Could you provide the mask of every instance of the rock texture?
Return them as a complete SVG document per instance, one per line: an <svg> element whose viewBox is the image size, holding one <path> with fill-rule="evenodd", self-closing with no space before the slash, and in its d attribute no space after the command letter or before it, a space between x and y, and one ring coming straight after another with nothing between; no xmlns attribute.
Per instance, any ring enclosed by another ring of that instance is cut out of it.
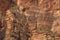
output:
<svg viewBox="0 0 60 40"><path fill-rule="evenodd" d="M60 0L8 0L10 1L6 0L0 0L0 40L60 40L60 21L59 23L60 19L60 6L59 3L60 5ZM5 3L6 6L4 6Z"/></svg>

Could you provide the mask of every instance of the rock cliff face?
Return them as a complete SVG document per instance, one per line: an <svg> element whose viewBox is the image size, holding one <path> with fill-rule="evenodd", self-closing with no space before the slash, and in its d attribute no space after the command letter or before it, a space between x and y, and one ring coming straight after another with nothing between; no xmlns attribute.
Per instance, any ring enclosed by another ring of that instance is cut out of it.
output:
<svg viewBox="0 0 60 40"><path fill-rule="evenodd" d="M60 5L60 0L12 0L14 1L10 0L0 0L0 33L1 37L0 35L0 40L60 40L60 21L59 23L60 19L60 7L59 3ZM4 5L5 3L5 7Z"/></svg>

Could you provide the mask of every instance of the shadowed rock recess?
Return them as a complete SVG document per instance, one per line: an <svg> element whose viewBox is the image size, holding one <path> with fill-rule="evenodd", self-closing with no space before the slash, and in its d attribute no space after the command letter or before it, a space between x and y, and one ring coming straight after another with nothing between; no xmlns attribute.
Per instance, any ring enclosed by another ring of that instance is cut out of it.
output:
<svg viewBox="0 0 60 40"><path fill-rule="evenodd" d="M60 19L60 7L59 3L60 5L60 0L0 0L0 40L60 40L60 21L59 23Z"/></svg>

